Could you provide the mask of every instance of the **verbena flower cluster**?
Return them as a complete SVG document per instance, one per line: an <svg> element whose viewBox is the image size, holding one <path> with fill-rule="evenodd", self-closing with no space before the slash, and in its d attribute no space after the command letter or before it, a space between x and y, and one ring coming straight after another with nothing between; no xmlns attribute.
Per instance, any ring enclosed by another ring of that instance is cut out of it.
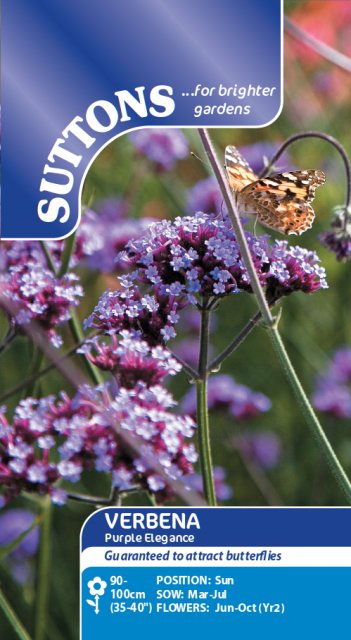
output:
<svg viewBox="0 0 351 640"><path fill-rule="evenodd" d="M103 370L112 372L121 387L132 388L140 381L144 382L149 386L159 384L166 375L174 375L181 370L181 366L176 359L171 356L168 350L159 345L152 347L145 341L139 339L140 332L122 331L118 337L115 333L110 337L98 336L86 341L78 352L83 353L96 366Z"/></svg>
<svg viewBox="0 0 351 640"><path fill-rule="evenodd" d="M117 333L123 330L138 330L143 338L153 345L165 342L176 335L174 327L179 318L178 311L184 304L173 295L163 294L158 286L154 287L151 293L143 294L139 287L135 286L128 279L120 279L125 285L122 290L112 291L108 290L104 292L94 310L84 324L84 328L95 328L110 334Z"/></svg>
<svg viewBox="0 0 351 640"><path fill-rule="evenodd" d="M332 230L321 233L319 237L321 244L325 246L333 252L339 261L346 261L351 259L351 211L347 212L344 208L336 208L335 214L331 223ZM345 215L348 218L345 220Z"/></svg>
<svg viewBox="0 0 351 640"><path fill-rule="evenodd" d="M188 143L183 133L177 129L160 129L154 128L152 129L146 129L136 130L129 134L129 138L139 153L145 156L154 163L155 169L161 171L169 171L174 167L177 161L186 157L188 153Z"/></svg>
<svg viewBox="0 0 351 640"><path fill-rule="evenodd" d="M157 288L161 295L176 296L185 295L188 302L197 304L199 296L204 298L221 297L243 291L252 292L249 275L241 255L240 248L229 220L226 216L219 216L198 212L193 217L177 217L174 222L162 221L151 225L144 236L128 243L125 254L125 259L134 270L130 278L130 287L133 281L143 282ZM299 290L308 293L327 287L325 271L319 264L319 260L315 252L296 246L289 246L286 241L275 241L271 246L268 235L257 237L247 231L246 235L255 268L261 283L266 289L267 300L271 303L286 295Z"/></svg>
<svg viewBox="0 0 351 640"><path fill-rule="evenodd" d="M177 368L171 357L168 367L166 354L161 347L152 352L144 342L136 348L134 361L128 345L128 335L121 338L120 354L117 346L113 355L119 358L120 372L125 364L125 372L118 374L121 380L131 382L130 372L134 365L143 367L139 356L144 352L146 356L144 371L149 367L153 352L156 356L156 363L147 382L139 380L131 387L120 387L111 397L106 386L93 388L83 385L72 400L64 392L57 398L50 396L40 399L28 398L20 402L15 411L13 421L9 423L3 411L0 420L0 481L3 491L2 501L6 503L24 491L50 495L55 503L62 504L65 500L65 490L56 486L58 480L63 479L72 483L79 482L84 471L111 472L113 486L122 491L138 488L154 492L160 502L173 494L167 479L176 480L193 471L192 464L197 458L194 445L186 441L193 436L195 425L193 419L188 416L178 415L171 411L176 404L171 394L160 385L152 383L167 373L174 373ZM140 455L133 453L123 440L123 435L118 435L117 428L137 437L140 445ZM151 468L149 458L151 454L165 472L161 475Z"/></svg>
<svg viewBox="0 0 351 640"><path fill-rule="evenodd" d="M351 348L346 346L338 349L334 354L328 368L325 373L317 378L315 390L312 399L315 408L321 411L340 419L346 419L351 417Z"/></svg>
<svg viewBox="0 0 351 640"><path fill-rule="evenodd" d="M79 299L83 294L83 288L78 284L79 278L75 274L69 273L59 278L43 266L41 262L26 262L22 260L17 264L9 267L7 271L0 275L0 285L2 295L10 300L8 301L16 307L16 315L12 319L17 330L21 330L25 324L35 320L47 334L52 344L57 347L63 343L56 330L58 326L69 319L71 308L79 305Z"/></svg>

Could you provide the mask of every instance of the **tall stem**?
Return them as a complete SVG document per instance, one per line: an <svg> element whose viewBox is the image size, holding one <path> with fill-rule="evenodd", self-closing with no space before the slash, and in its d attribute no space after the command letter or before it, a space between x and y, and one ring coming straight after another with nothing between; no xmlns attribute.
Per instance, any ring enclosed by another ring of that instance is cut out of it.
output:
<svg viewBox="0 0 351 640"><path fill-rule="evenodd" d="M30 636L18 618L15 612L7 600L4 594L0 588L0 608L3 612L9 622L17 637L21 640L31 640Z"/></svg>
<svg viewBox="0 0 351 640"><path fill-rule="evenodd" d="M198 379L196 382L198 437L200 462L203 481L203 487L204 493L207 503L211 506L216 506L216 499L213 475L213 467L211 449L210 430L208 410L208 375L207 371L209 338L209 326L210 312L205 302L201 310L200 348L199 353L199 366Z"/></svg>
<svg viewBox="0 0 351 640"><path fill-rule="evenodd" d="M288 355L279 333L276 320L271 313L269 306L258 278L240 219L238 210L220 164L217 159L216 155L207 130L201 129L199 133L208 157L219 184L240 248L250 279L252 289L256 296L258 305L262 315L262 320L268 331L274 349L282 366L288 382L304 415L307 424L316 438L328 464L344 492L349 503L351 504L351 484L333 450L305 393Z"/></svg>
<svg viewBox="0 0 351 640"><path fill-rule="evenodd" d="M51 570L50 572L51 560L51 537L52 509L50 499L46 498L44 505L44 517L41 529L39 560L37 583L36 611L35 626L35 640L44 640L47 636L48 604L49 600L49 589Z"/></svg>

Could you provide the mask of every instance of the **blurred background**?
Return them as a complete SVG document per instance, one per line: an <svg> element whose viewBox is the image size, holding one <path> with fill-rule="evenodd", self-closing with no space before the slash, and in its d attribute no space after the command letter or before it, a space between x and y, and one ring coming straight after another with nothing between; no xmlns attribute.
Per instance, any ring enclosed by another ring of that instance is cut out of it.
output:
<svg viewBox="0 0 351 640"><path fill-rule="evenodd" d="M211 390L211 429L219 502L226 505L332 505L345 505L344 496L322 457L285 380L264 330L258 326L238 351L224 362ZM89 315L103 290L118 288L117 276L123 267L113 259L129 238L140 235L150 219L173 219L199 210L220 211L223 205L213 180L208 180L209 168L196 130L186 129L181 132L170 131L159 138L134 134L123 136L107 146L91 166L84 186L83 203L87 224L87 237L94 236L94 224L102 244L76 267L85 288L85 296L78 310L81 320ZM319 235L329 230L334 207L345 203L346 177L340 155L323 140L304 139L291 146L277 162L277 169L323 169L327 177L326 185L318 191L314 204L316 218L313 228L298 238L290 237L288 242L316 251L326 269L329 288L310 295L297 293L283 299L280 329L286 346L306 391L314 403L326 432L345 470L351 474L351 382L350 263L342 262L319 241ZM238 146L255 171L259 171L287 136L306 130L319 130L335 137L351 152L350 125L351 86L350 74L324 58L288 32L285 37L285 101L282 115L271 126L256 130L213 129L212 137L221 159L227 144ZM53 509L53 557L50 593L51 604L48 637L53 640L78 638L78 546L80 527L93 508L69 501L65 507ZM345 55L351 57L351 3L346 0L285 1L285 12L299 27ZM28 629L33 630L38 530L34 530L0 565L0 580L9 600ZM224 299L214 316L211 335L211 352L213 356L221 351L256 311L254 296L244 294ZM39 499L24 497L0 512L0 547L6 545L31 525L41 508ZM3 357L0 375L1 390L9 389L19 381L19 361L22 373L30 367L30 352L25 339L17 339ZM197 354L198 319L195 312L186 311L183 316L179 335L168 346L194 364ZM185 411L192 408L187 377L180 373L169 386ZM77 490L105 496L109 490L108 478L96 474L85 478ZM58 373L51 373L42 381L42 394L55 393L63 388L63 382ZM3 640L15 637L5 621L0 631ZM143 494L133 497L129 504L149 504ZM19 402L18 394L5 403L11 409ZM194 476L192 485L201 491L201 482ZM255 232L260 235L266 231L257 225Z"/></svg>

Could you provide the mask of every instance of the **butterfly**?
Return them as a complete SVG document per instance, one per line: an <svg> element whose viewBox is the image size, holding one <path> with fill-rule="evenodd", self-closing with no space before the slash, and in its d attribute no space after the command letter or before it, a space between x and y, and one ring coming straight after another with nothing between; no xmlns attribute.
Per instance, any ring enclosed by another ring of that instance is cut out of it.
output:
<svg viewBox="0 0 351 640"><path fill-rule="evenodd" d="M299 235L311 227L315 216L311 203L315 196L316 188L325 183L326 178L324 172L320 170L304 170L273 174L269 177L259 178L252 170L235 146L227 146L225 152L225 165L230 187L236 194L239 213L255 216L260 223L283 234L295 234Z"/></svg>

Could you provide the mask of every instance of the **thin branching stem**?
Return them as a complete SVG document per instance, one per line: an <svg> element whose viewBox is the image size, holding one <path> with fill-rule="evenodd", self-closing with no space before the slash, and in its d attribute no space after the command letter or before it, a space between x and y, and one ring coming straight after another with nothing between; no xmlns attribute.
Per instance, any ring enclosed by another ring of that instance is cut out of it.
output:
<svg viewBox="0 0 351 640"><path fill-rule="evenodd" d="M200 309L201 317L200 340L198 374L198 378L196 382L197 404L198 440L199 444L199 454L203 483L203 487L205 498L208 504L212 506L216 506L216 499L214 482L209 419L208 408L208 374L207 370L208 360L209 338L209 328L210 316L209 301L204 299L203 303Z"/></svg>
<svg viewBox="0 0 351 640"><path fill-rule="evenodd" d="M23 640L32 640L29 634L17 616L14 610L6 598L3 592L0 587L0 607L11 626L18 639Z"/></svg>
<svg viewBox="0 0 351 640"><path fill-rule="evenodd" d="M351 219L351 163L348 155L344 147L337 139L330 135L323 132L315 131L311 130L295 134L287 138L283 144L279 147L277 151L271 159L269 163L261 172L259 176L260 178L268 174L279 158L290 145L300 140L307 138L319 138L332 145L337 150L341 157L344 165L346 176L346 191L345 202L344 225L344 229L346 229L347 222Z"/></svg>
<svg viewBox="0 0 351 640"><path fill-rule="evenodd" d="M170 353L175 360L181 365L183 369L190 379L195 381L198 377L198 375L197 371L182 358L172 350L169 350Z"/></svg>
<svg viewBox="0 0 351 640"><path fill-rule="evenodd" d="M223 361L233 353L244 341L262 318L260 310L247 322L247 323L243 328L220 354L209 363L208 368L208 373L218 370Z"/></svg>
<svg viewBox="0 0 351 640"><path fill-rule="evenodd" d="M18 393L27 386L32 384L45 375L57 367L57 362L52 362L46 366L27 378L23 381L17 385L13 387L3 394L0 398L0 404L6 401L14 395ZM84 344L85 340L76 344L59 358L59 362L63 361L74 354L77 350L79 348Z"/></svg>
<svg viewBox="0 0 351 640"><path fill-rule="evenodd" d="M351 72L351 58L345 55L321 41L314 36L305 31L287 17L285 17L284 22L286 31L293 37L307 46L311 48L323 57L337 66L346 71Z"/></svg>

